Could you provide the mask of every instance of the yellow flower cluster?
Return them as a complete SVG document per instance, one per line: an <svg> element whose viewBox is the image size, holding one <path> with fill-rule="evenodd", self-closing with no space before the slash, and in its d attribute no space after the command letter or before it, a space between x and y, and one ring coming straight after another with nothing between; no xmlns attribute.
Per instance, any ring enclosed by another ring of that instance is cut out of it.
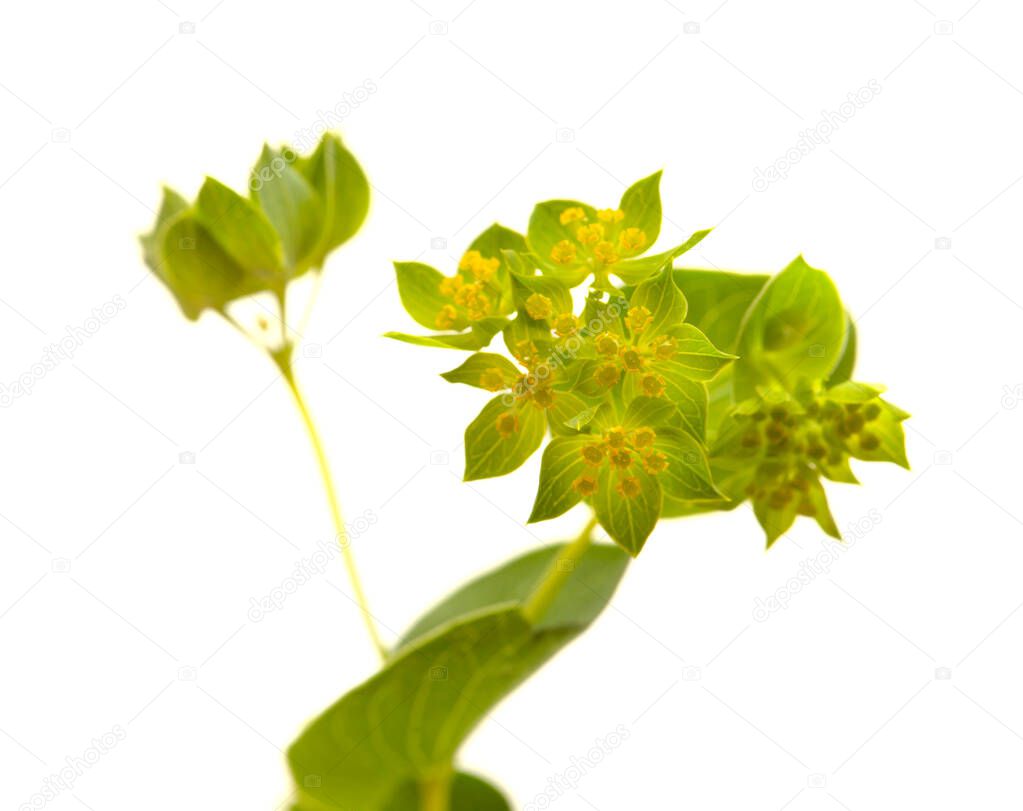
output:
<svg viewBox="0 0 1023 811"><path fill-rule="evenodd" d="M594 343L597 354L603 359L594 372L594 379L602 388L611 388L620 381L623 373L633 372L640 375L639 381L641 394L651 397L659 397L665 394L665 379L648 366L653 362L670 360L676 352L676 340L669 336L660 336L648 345L638 345L627 343L623 337L605 331L596 337ZM651 316L645 307L630 308L626 321L634 335L638 335L649 323Z"/></svg>
<svg viewBox="0 0 1023 811"><path fill-rule="evenodd" d="M553 246L550 253L551 260L560 265L578 265L580 247L591 255L594 261L603 266L613 265L622 259L622 254L634 255L647 247L647 237L644 231L633 226L618 230L626 214L619 209L604 209L596 212L597 222L589 222L589 217L583 207L571 206L562 211L558 219L563 226L579 225L574 229L575 241L563 238Z"/></svg>
<svg viewBox="0 0 1023 811"><path fill-rule="evenodd" d="M472 321L480 320L492 314L494 310L493 296L496 286L493 280L500 266L500 259L483 257L479 251L471 250L465 253L459 262L458 271L454 276L444 278L439 285L439 292L444 296L453 300L454 304L446 304L442 306L436 318L436 326L441 329L450 329L456 326L462 311Z"/></svg>
<svg viewBox="0 0 1023 811"><path fill-rule="evenodd" d="M635 465L641 466L646 473L657 476L668 468L668 457L654 449L653 445L657 434L652 428L644 427L629 431L620 426L605 432L601 438L581 448L581 454L588 469L573 482L573 489L583 497L591 496L598 491L598 472L605 463L610 465L618 479L615 489L624 498L633 498L640 494L642 488L640 479L633 473Z"/></svg>

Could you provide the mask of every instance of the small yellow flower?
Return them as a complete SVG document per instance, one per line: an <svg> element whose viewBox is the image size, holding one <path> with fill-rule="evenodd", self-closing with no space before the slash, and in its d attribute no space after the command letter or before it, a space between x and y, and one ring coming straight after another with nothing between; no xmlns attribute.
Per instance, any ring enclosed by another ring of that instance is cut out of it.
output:
<svg viewBox="0 0 1023 811"><path fill-rule="evenodd" d="M572 264L576 258L576 248L572 243L567 240L561 240L552 247L550 254L550 258L558 264L565 265Z"/></svg>
<svg viewBox="0 0 1023 811"><path fill-rule="evenodd" d="M476 278L481 281L488 281L493 278L500 266L500 260L496 258L483 258L473 267L471 271Z"/></svg>
<svg viewBox="0 0 1023 811"><path fill-rule="evenodd" d="M543 386L532 391L532 397L536 405L543 409L548 409L553 407L555 398L554 392L549 388Z"/></svg>
<svg viewBox="0 0 1023 811"><path fill-rule="evenodd" d="M583 474L573 481L573 489L583 497L587 497L592 495L597 492L598 486L597 481L595 477L589 474Z"/></svg>
<svg viewBox="0 0 1023 811"><path fill-rule="evenodd" d="M480 380L480 386L484 389L495 392L507 388L502 370L496 367L486 369L481 375Z"/></svg>
<svg viewBox="0 0 1023 811"><path fill-rule="evenodd" d="M583 225L578 228L576 232L576 237L581 244L589 246L594 245L601 241L604 236L604 226L599 223L592 223L594 224Z"/></svg>
<svg viewBox="0 0 1023 811"><path fill-rule="evenodd" d="M604 458L604 451L601 445L594 444L585 446L581 449L581 454L584 460L587 464L595 466L601 464Z"/></svg>
<svg viewBox="0 0 1023 811"><path fill-rule="evenodd" d="M620 427L616 427L605 433L605 439L609 447L613 449L621 449L627 446L628 440L626 432Z"/></svg>
<svg viewBox="0 0 1023 811"><path fill-rule="evenodd" d="M617 384L620 378L620 372L617 366L612 363L607 363L598 367L594 374L594 380L601 386L609 388Z"/></svg>
<svg viewBox="0 0 1023 811"><path fill-rule="evenodd" d="M648 374L643 377L642 382L642 390L645 395L651 397L659 397L663 395L665 391L665 381L661 376L654 374Z"/></svg>
<svg viewBox="0 0 1023 811"><path fill-rule="evenodd" d="M624 449L615 450L610 453L609 458L613 466L620 469L628 468L632 462L632 455L628 450L623 448Z"/></svg>
<svg viewBox="0 0 1023 811"><path fill-rule="evenodd" d="M444 305L438 314L435 321L436 326L440 329L451 329L455 324L458 314L454 306L450 305Z"/></svg>
<svg viewBox="0 0 1023 811"><path fill-rule="evenodd" d="M593 254L595 258L606 265L614 264L619 260L619 256L616 252L614 246L611 242L605 240L597 243L593 249Z"/></svg>
<svg viewBox="0 0 1023 811"><path fill-rule="evenodd" d="M466 271L471 271L473 267L482 257L479 251L474 250L470 250L463 255L459 262L459 270Z"/></svg>
<svg viewBox="0 0 1023 811"><path fill-rule="evenodd" d="M537 359L538 351L536 345L528 339L524 339L517 342L512 353L522 364L528 367Z"/></svg>
<svg viewBox="0 0 1023 811"><path fill-rule="evenodd" d="M584 209L580 207L570 207L561 212L560 217L560 223L563 225L567 225L573 222L582 221L586 221L586 215Z"/></svg>
<svg viewBox="0 0 1023 811"><path fill-rule="evenodd" d="M525 303L525 308L528 315L535 320L547 319L553 314L553 304L550 298L540 293L533 293L527 299Z"/></svg>
<svg viewBox="0 0 1023 811"><path fill-rule="evenodd" d="M626 349L622 354L623 365L627 371L639 371L643 366L643 358L639 353L633 349Z"/></svg>
<svg viewBox="0 0 1023 811"><path fill-rule="evenodd" d="M519 430L519 421L518 414L513 411L508 411L499 415L495 423L496 430L502 438L508 438Z"/></svg>
<svg viewBox="0 0 1023 811"><path fill-rule="evenodd" d="M597 212L598 219L603 222L610 223L620 223L624 218L624 212L619 209L604 209Z"/></svg>
<svg viewBox="0 0 1023 811"><path fill-rule="evenodd" d="M644 457L643 464L645 470L652 475L657 475L667 469L668 463L667 457L663 453L653 452Z"/></svg>
<svg viewBox="0 0 1023 811"><path fill-rule="evenodd" d="M454 297L458 290L462 287L464 283L462 277L456 276L443 278L438 287L440 293L447 297Z"/></svg>
<svg viewBox="0 0 1023 811"><path fill-rule="evenodd" d="M577 332L579 328L579 322L575 315L570 312L559 314L554 322L554 330L558 336L565 337L573 334Z"/></svg>
<svg viewBox="0 0 1023 811"><path fill-rule="evenodd" d="M626 323L631 331L637 334L642 332L647 326L653 317L650 312L645 306L631 307L626 318Z"/></svg>
<svg viewBox="0 0 1023 811"><path fill-rule="evenodd" d="M634 476L626 476L620 481L616 487L617 492L624 497L630 499L639 495L642 491L642 487L639 479Z"/></svg>
<svg viewBox="0 0 1023 811"><path fill-rule="evenodd" d="M619 247L624 251L638 251L645 247L647 243L647 237L644 231L638 228L630 227L623 230L619 236Z"/></svg>
<svg viewBox="0 0 1023 811"><path fill-rule="evenodd" d="M596 350L600 354L608 356L614 356L618 354L619 348L619 343L615 336L606 332L597 336L595 343Z"/></svg>
<svg viewBox="0 0 1023 811"><path fill-rule="evenodd" d="M658 358L664 360L669 360L676 354L677 343L674 338L667 336L661 336L656 345L655 351Z"/></svg>
<svg viewBox="0 0 1023 811"><path fill-rule="evenodd" d="M652 444L656 437L656 433L652 428L644 427L636 430L633 435L632 443L634 447L638 449L648 447Z"/></svg>

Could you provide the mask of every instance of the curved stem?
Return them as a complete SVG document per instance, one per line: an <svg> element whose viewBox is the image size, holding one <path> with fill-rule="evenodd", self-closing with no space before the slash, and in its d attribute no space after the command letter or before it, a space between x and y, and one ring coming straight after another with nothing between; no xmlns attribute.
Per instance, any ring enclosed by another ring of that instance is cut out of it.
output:
<svg viewBox="0 0 1023 811"><path fill-rule="evenodd" d="M308 407L295 379L290 362L290 351L273 356L293 396L314 450L327 498L346 570L353 588L354 595L372 642L382 661L386 661L387 651L378 631L375 621L370 613L367 600L350 546L331 472L323 444Z"/></svg>
<svg viewBox="0 0 1023 811"><path fill-rule="evenodd" d="M547 612L573 571L576 564L586 551L592 541L592 535L597 523L597 518L591 517L584 529L576 539L559 551L551 563L539 584L523 605L522 611L527 620L532 624L537 624Z"/></svg>

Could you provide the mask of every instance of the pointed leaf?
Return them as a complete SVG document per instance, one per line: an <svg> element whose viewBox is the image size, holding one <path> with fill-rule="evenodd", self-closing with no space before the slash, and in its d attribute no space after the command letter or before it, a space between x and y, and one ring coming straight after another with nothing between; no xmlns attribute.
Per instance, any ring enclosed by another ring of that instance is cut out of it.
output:
<svg viewBox="0 0 1023 811"><path fill-rule="evenodd" d="M706 381L713 379L723 368L736 359L736 356L721 351L713 345L699 329L690 324L682 324L672 329L669 334L676 340L675 352L670 359L684 369L692 380Z"/></svg>
<svg viewBox="0 0 1023 811"><path fill-rule="evenodd" d="M685 318L687 306L685 298L674 282L670 269L666 268L637 287L630 299L630 309L644 307L650 314L650 320L642 329L637 338L638 344L647 344L655 338L665 334L677 327Z"/></svg>
<svg viewBox="0 0 1023 811"><path fill-rule="evenodd" d="M475 353L456 369L440 374L444 379L453 383L461 383L476 387L494 391L512 387L523 373L509 360L503 356L492 353Z"/></svg>
<svg viewBox="0 0 1023 811"><path fill-rule="evenodd" d="M716 501L726 498L714 484L705 451L693 437L683 433L672 435L658 434L654 444L656 450L666 455L668 462L667 470L658 477L665 494L674 498L689 501Z"/></svg>
<svg viewBox="0 0 1023 811"><path fill-rule="evenodd" d="M312 155L296 160L296 169L316 191L323 208L322 225L319 237L312 251L314 267L321 268L328 253L346 242L359 230L367 215L369 204L369 183L362 169L350 151L345 148L337 135L329 132L323 136Z"/></svg>
<svg viewBox="0 0 1023 811"><path fill-rule="evenodd" d="M469 481L503 475L517 469L541 445L546 427L544 411L531 403L509 405L508 400L515 400L509 395L500 395L489 402L465 431L465 480Z"/></svg>
<svg viewBox="0 0 1023 811"><path fill-rule="evenodd" d="M240 266L269 285L269 289L276 290L283 284L282 267L283 260L280 238L263 212L247 199L213 178L207 177L198 195L195 207L196 219L221 247Z"/></svg>
<svg viewBox="0 0 1023 811"><path fill-rule="evenodd" d="M583 448L594 442L593 437L585 435L555 438L546 447L542 458L539 484L529 523L551 519L561 515L580 502L581 496L572 484L589 469L594 470L585 461L582 455Z"/></svg>
<svg viewBox="0 0 1023 811"><path fill-rule="evenodd" d="M652 246L658 238L662 220L662 211L659 187L662 172L658 171L648 177L638 181L626 190L621 199L619 207L624 214L621 228L635 227L643 231L646 237L646 246Z"/></svg>
<svg viewBox="0 0 1023 811"><path fill-rule="evenodd" d="M667 266L676 258L694 247L712 232L710 228L695 233L683 244L664 252L658 254L623 260L611 266L611 272L628 285L638 284Z"/></svg>
<svg viewBox="0 0 1023 811"><path fill-rule="evenodd" d="M318 257L314 255L324 228L324 205L318 193L309 182L281 153L264 146L263 152L253 169L250 182L251 195L280 236L284 259L290 277L298 276L317 262Z"/></svg>
<svg viewBox="0 0 1023 811"><path fill-rule="evenodd" d="M400 299L407 312L421 325L431 329L438 329L438 319L443 308L452 304L452 300L441 293L440 286L445 277L439 271L428 265L417 262L394 262ZM468 319L460 315L456 315L453 321L453 329L459 330L468 325Z"/></svg>
<svg viewBox="0 0 1023 811"><path fill-rule="evenodd" d="M612 539L633 557L638 555L657 522L661 506L661 489L656 479L644 471L640 465L632 464L624 473L618 472L608 463L601 467L598 479L598 491L589 499L600 524ZM627 495L622 490L633 483L636 489L634 495Z"/></svg>

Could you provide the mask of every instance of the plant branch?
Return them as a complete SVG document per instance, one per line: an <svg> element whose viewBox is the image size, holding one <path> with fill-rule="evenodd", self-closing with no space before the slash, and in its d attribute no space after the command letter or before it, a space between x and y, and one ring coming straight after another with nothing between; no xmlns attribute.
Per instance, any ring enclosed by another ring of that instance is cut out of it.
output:
<svg viewBox="0 0 1023 811"><path fill-rule="evenodd" d="M349 542L327 457L320 435L293 373L290 346L285 351L272 354L292 394L314 450L346 570L358 605L371 640L382 661L386 661L388 651L381 638L374 619L369 610L368 603Z"/></svg>
<svg viewBox="0 0 1023 811"><path fill-rule="evenodd" d="M597 518L591 517L584 529L577 538L558 552L548 568L539 584L523 605L522 612L528 621L535 625L547 612L573 571L575 566L591 544L593 531L597 524Z"/></svg>

